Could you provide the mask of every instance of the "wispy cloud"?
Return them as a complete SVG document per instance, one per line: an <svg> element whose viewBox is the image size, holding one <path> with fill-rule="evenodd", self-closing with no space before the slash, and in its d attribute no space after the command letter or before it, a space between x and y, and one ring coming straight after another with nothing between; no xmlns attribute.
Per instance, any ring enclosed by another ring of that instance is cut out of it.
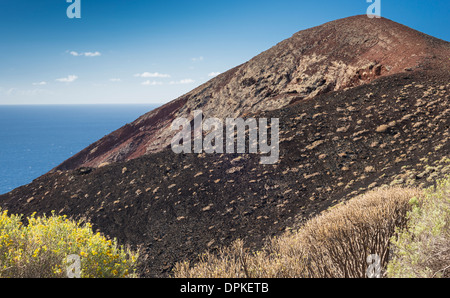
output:
<svg viewBox="0 0 450 298"><path fill-rule="evenodd" d="M212 72L208 74L208 77L215 77L219 75L220 74L222 73L220 72Z"/></svg>
<svg viewBox="0 0 450 298"><path fill-rule="evenodd" d="M162 74L157 72L153 73L145 72L143 73L139 73L134 75L135 77L148 78L169 78L172 77L168 74Z"/></svg>
<svg viewBox="0 0 450 298"><path fill-rule="evenodd" d="M101 53L97 51L95 52L82 52L70 51L69 54L71 54L71 55L76 57L80 56L91 57L97 57L102 55Z"/></svg>
<svg viewBox="0 0 450 298"><path fill-rule="evenodd" d="M101 56L101 53L97 51L95 52L86 52L85 51L84 56L89 57L94 57Z"/></svg>
<svg viewBox="0 0 450 298"><path fill-rule="evenodd" d="M78 79L78 76L74 75L69 75L68 77L56 79L56 81L60 82L69 83L73 82Z"/></svg>
<svg viewBox="0 0 450 298"><path fill-rule="evenodd" d="M195 82L195 80L191 79L182 79L184 80L176 81L172 81L168 84L172 85L187 84L191 84Z"/></svg>
<svg viewBox="0 0 450 298"><path fill-rule="evenodd" d="M146 81L141 83L142 85L151 86L163 85L163 82L156 81L152 81L148 80Z"/></svg>
<svg viewBox="0 0 450 298"><path fill-rule="evenodd" d="M54 93L50 91L43 89L29 89L25 90L25 89L14 88L10 88L10 89L4 91L4 92L5 95L10 96L28 96L47 95L51 95ZM1 88L0 87L0 91L3 91Z"/></svg>
<svg viewBox="0 0 450 298"><path fill-rule="evenodd" d="M119 78L112 78L110 79L109 80L109 81L114 82L121 82L121 79Z"/></svg>
<svg viewBox="0 0 450 298"><path fill-rule="evenodd" d="M178 85L191 84L195 82L195 80L191 79L181 79L183 80L175 81L171 81L167 83L165 83L161 81L154 81L148 80L141 83L142 85L151 86L167 85Z"/></svg>
<svg viewBox="0 0 450 298"><path fill-rule="evenodd" d="M198 57L191 58L191 61L195 62L199 62L204 60L204 57L202 56Z"/></svg>
<svg viewBox="0 0 450 298"><path fill-rule="evenodd" d="M42 86L47 85L47 82L43 81L40 82L32 83L32 85L37 86Z"/></svg>

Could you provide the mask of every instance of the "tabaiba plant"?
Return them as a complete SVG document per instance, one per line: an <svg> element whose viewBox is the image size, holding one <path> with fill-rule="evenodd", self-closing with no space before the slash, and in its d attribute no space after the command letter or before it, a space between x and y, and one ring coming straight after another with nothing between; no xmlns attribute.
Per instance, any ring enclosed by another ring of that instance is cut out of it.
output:
<svg viewBox="0 0 450 298"><path fill-rule="evenodd" d="M399 228L405 227L407 214L411 209L410 202L412 198L422 196L422 190L391 187L393 188L375 190L339 205L309 220L298 231L290 231L271 239L262 250L255 252L245 249L243 241L239 240L228 247L223 248L217 253L208 252L201 256L197 263L183 262L175 264L173 275L176 278L330 278L363 278L368 276L369 264L367 260L369 256L378 256L380 269L384 269L389 259L390 251L390 240ZM385 273L380 270L379 274Z"/></svg>
<svg viewBox="0 0 450 298"><path fill-rule="evenodd" d="M26 225L22 224L22 217L17 215L8 215L7 211L0 210L0 277L25 278L60 278L67 277L67 256L76 255L80 257L80 278L116 278L137 277L136 271L139 254L118 245L117 241L108 239L99 233L94 233L91 224L81 221L76 222L69 219L65 216L57 216L53 213L50 217L36 217L35 214L27 218Z"/></svg>
<svg viewBox="0 0 450 298"><path fill-rule="evenodd" d="M394 255L388 266L387 272L389 277L400 278L425 278L450 277L450 176L445 179L438 181L435 187L427 189L425 197L421 200L414 199L409 202L413 207L411 212L408 215L408 226L400 231L398 237L394 237L391 241L393 246Z"/></svg>

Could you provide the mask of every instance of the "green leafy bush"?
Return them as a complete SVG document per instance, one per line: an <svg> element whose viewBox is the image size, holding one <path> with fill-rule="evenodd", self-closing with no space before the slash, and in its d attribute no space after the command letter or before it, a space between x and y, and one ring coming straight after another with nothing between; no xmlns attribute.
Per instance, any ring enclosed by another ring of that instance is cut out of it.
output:
<svg viewBox="0 0 450 298"><path fill-rule="evenodd" d="M398 236L391 240L393 249L395 253L388 266L387 272L389 277L410 278L423 278L450 277L450 177L446 179L438 182L436 188L428 189L424 198L420 200L415 199L410 202L413 208L408 217L408 224L407 228L401 231Z"/></svg>
<svg viewBox="0 0 450 298"><path fill-rule="evenodd" d="M25 278L58 278L67 277L67 270L68 266L67 259L68 255L78 255L81 262L80 274L82 278L98 278L135 277L138 254L117 245L117 240L109 240L98 233L93 233L90 223L76 222L72 221L63 216L37 217L33 215L27 219L27 225L22 224L22 217L17 215L8 216L8 212L0 210L0 277Z"/></svg>

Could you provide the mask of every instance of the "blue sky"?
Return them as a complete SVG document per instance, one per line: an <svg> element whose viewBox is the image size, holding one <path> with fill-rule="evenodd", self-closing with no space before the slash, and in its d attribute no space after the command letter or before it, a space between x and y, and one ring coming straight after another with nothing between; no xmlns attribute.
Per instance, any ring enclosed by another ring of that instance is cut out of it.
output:
<svg viewBox="0 0 450 298"><path fill-rule="evenodd" d="M225 1L199 0L182 1L168 0L161 1L143 0L81 0L81 19L68 19L66 9L71 4L63 0L0 0L0 104L61 104L116 103L165 103L187 92L221 72L243 63L298 31L341 18L365 13L370 4L363 0L280 0L276 1L256 0ZM409 0L381 0L382 16L442 39L450 41L449 6L449 0L417 1Z"/></svg>

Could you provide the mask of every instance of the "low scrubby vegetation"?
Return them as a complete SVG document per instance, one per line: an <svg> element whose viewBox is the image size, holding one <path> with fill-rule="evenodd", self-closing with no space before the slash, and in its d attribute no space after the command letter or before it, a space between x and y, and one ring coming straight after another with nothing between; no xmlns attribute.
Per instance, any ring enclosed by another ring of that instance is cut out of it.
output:
<svg viewBox="0 0 450 298"><path fill-rule="evenodd" d="M0 210L0 277L23 278L60 278L67 277L68 263L67 257L71 255L79 256L80 264L79 272L81 278L98 278L135 277L138 254L118 245L116 240L110 240L98 233L93 233L91 224L80 221L76 222L68 219L64 216L37 217L34 215L23 221L21 216L15 215L8 215L7 211Z"/></svg>
<svg viewBox="0 0 450 298"><path fill-rule="evenodd" d="M381 276L393 278L423 278L450 277L450 177L437 182L436 186L425 190L395 187L379 189L334 207L309 221L301 228L270 240L262 250L253 252L246 248L244 242L239 240L215 253L207 252L200 257L200 261L193 264L186 262L179 263L175 266L174 277L179 278L353 278L367 277L369 265L367 257L371 255L378 255L381 267Z"/></svg>
<svg viewBox="0 0 450 298"><path fill-rule="evenodd" d="M217 255L209 252L202 255L199 262L192 266L189 262L177 263L174 272L174 276L180 278L353 278L361 278L366 277L368 266L367 257L374 254L379 256L382 268L386 268L390 253L390 241L397 231L406 227L408 213L412 208L410 203L411 199L422 197L422 191L418 189L390 188L376 190L337 206L310 220L300 229L272 239L265 248L257 252L251 252L247 249L242 241L237 241L230 246L221 250Z"/></svg>
<svg viewBox="0 0 450 298"><path fill-rule="evenodd" d="M262 250L250 251L241 239L215 253L207 252L200 256L200 260L194 263L182 262L175 265L173 277L180 278L362 278L368 275L368 256L377 255L381 266L381 275L385 277L450 277L450 177L438 182L436 187L425 190L399 187L380 188L333 207L308 221L299 229L271 239ZM82 221L76 222L62 216L38 217L34 215L25 219L17 215L8 215L7 211L0 210L0 277L48 278L67 277L67 256L76 255L80 257L80 275L87 278L106 277L136 277L138 254L119 245L116 240L110 240L98 233L94 233L90 224Z"/></svg>
<svg viewBox="0 0 450 298"><path fill-rule="evenodd" d="M409 215L407 228L400 232L398 236L392 240L392 248L394 252L394 256L391 262L389 263L387 272L389 277L410 278L423 278L450 277L450 179L446 179L438 182L436 188L432 188L427 190L423 200L412 200L413 209Z"/></svg>

